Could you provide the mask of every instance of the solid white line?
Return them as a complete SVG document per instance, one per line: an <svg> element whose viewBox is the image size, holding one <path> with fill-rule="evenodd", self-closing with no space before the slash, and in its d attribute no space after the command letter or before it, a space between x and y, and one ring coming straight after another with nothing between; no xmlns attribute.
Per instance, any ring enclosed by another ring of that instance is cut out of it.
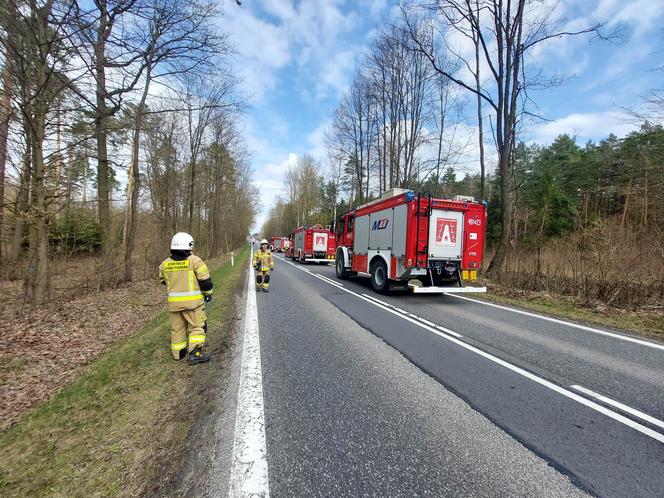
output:
<svg viewBox="0 0 664 498"><path fill-rule="evenodd" d="M410 317L425 325L429 327L435 328L445 332L455 337L462 338L460 337L464 337L460 334L451 330L434 323L422 318L417 315L397 307L391 304L366 294L362 294L362 296L377 302L398 312L405 316Z"/></svg>
<svg viewBox="0 0 664 498"><path fill-rule="evenodd" d="M254 288L254 269L250 266L247 294L247 301L242 359L233 449L233 453L229 493L229 497L247 497L252 496L269 497L269 485L265 429L262 378L256 296Z"/></svg>
<svg viewBox="0 0 664 498"><path fill-rule="evenodd" d="M342 286L340 287L344 287L342 283L338 282L335 281L323 275L318 274L321 278L335 285Z"/></svg>
<svg viewBox="0 0 664 498"><path fill-rule="evenodd" d="M414 324L442 338L458 345L514 372L539 384L553 391L577 402L662 443L664 443L664 435L636 422L593 401L583 397L569 390L532 373L473 346L453 336L459 334L443 327L437 326L438 330L413 319L390 308L386 305L380 304L367 296L358 294L342 287L344 291ZM440 330L447 332L443 334Z"/></svg>
<svg viewBox="0 0 664 498"><path fill-rule="evenodd" d="M562 320L521 310L484 301L457 295L449 294L452 297L508 311L524 315L563 325L598 334L649 347L656 349L664 350L664 345L651 342L615 333Z"/></svg>
<svg viewBox="0 0 664 498"><path fill-rule="evenodd" d="M590 390L579 385L572 385L571 388L581 392L607 404L611 405L623 411L648 422L653 425L664 428L664 421L660 420L612 399Z"/></svg>

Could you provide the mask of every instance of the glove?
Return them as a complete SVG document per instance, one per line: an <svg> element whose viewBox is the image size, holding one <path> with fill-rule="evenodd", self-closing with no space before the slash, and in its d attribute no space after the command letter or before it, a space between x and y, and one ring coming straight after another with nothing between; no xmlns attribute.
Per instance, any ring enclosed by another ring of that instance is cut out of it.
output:
<svg viewBox="0 0 664 498"><path fill-rule="evenodd" d="M212 300L212 295L204 295L204 299L205 303L210 303Z"/></svg>

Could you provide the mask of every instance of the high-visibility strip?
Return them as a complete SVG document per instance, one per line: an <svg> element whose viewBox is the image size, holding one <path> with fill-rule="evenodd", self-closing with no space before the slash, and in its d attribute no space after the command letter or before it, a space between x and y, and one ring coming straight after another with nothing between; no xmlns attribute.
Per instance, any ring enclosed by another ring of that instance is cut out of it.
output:
<svg viewBox="0 0 664 498"><path fill-rule="evenodd" d="M177 292L173 291L168 293L169 298L170 297L174 297L193 296L197 296L201 295L201 291L199 290L193 290L191 291Z"/></svg>
<svg viewBox="0 0 664 498"><path fill-rule="evenodd" d="M172 343L171 345L171 349L175 351L178 351L183 349L186 348L187 344L186 341L184 342L176 343Z"/></svg>
<svg viewBox="0 0 664 498"><path fill-rule="evenodd" d="M204 264L202 264L196 271L197 274L205 273L209 273L209 271L208 267Z"/></svg>
<svg viewBox="0 0 664 498"><path fill-rule="evenodd" d="M194 290L194 273L193 271L189 271L188 274L188 280L189 290L192 291Z"/></svg>
<svg viewBox="0 0 664 498"><path fill-rule="evenodd" d="M168 298L168 302L177 302L192 301L200 299L203 299L203 295L199 292L198 294L190 296L169 296Z"/></svg>
<svg viewBox="0 0 664 498"><path fill-rule="evenodd" d="M189 342L192 343L204 343L205 341L205 335L190 335L189 338Z"/></svg>

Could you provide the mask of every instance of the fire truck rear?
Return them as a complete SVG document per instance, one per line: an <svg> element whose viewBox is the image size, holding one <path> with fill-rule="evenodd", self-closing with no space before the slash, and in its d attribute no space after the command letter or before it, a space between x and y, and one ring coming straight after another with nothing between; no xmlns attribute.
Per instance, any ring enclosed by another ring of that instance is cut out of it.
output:
<svg viewBox="0 0 664 498"><path fill-rule="evenodd" d="M358 207L342 216L337 225L336 273L338 278L344 279L351 275L370 274L374 291L385 292L392 286L406 287L416 293L449 293L486 292L486 287L467 287L464 283L475 281L482 264L486 218L486 206L466 197L458 197L453 200L445 200L400 189L394 189L383 194L379 199Z"/></svg>
<svg viewBox="0 0 664 498"><path fill-rule="evenodd" d="M329 263L335 259L336 238L333 232L319 224L309 227L298 227L291 237L292 245L288 253L293 260L301 262L310 262Z"/></svg>
<svg viewBox="0 0 664 498"><path fill-rule="evenodd" d="M270 239L270 246L272 251L277 252L285 252L288 247L289 239L286 237L277 236Z"/></svg>

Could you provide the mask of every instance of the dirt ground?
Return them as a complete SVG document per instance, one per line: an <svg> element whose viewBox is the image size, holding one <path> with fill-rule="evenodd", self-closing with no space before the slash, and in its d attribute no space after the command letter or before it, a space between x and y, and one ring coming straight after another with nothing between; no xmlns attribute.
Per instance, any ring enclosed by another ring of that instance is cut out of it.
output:
<svg viewBox="0 0 664 498"><path fill-rule="evenodd" d="M52 303L38 309L20 308L22 297L22 285L20 281L0 281L0 290L4 301L0 316L0 430L5 430L23 413L41 404L62 387L78 376L88 363L106 349L109 344L138 330L143 323L157 313L164 304L164 292L157 280L146 280L110 290L77 292L72 284L72 298L61 295Z"/></svg>

